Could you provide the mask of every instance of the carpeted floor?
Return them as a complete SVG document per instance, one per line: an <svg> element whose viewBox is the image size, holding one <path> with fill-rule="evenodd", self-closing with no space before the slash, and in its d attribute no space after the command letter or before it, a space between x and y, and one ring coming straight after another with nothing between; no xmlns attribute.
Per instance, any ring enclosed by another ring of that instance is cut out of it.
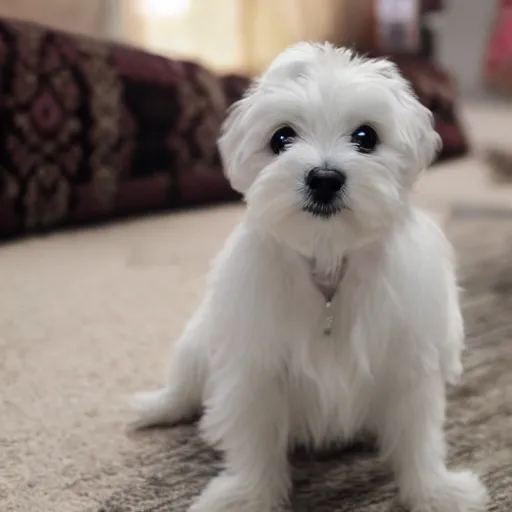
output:
<svg viewBox="0 0 512 512"><path fill-rule="evenodd" d="M174 338L201 295L208 256L214 253L240 213L236 206L149 220L80 233L67 233L3 247L0 252L0 328L1 423L0 428L0 510L7 512L141 511L182 511L215 471L216 456L198 441L194 425L132 434L124 430L129 416L123 405L124 394L158 384L168 340ZM512 502L512 217L469 215L467 210L457 209L447 225L460 256L469 344L464 382L452 395L447 426L452 462L480 470L493 493L493 512L510 512ZM326 454L315 459L305 454L295 456L295 511L351 511L372 512L393 510L394 486L387 470L378 463L373 452L363 445L347 451Z"/></svg>
<svg viewBox="0 0 512 512"><path fill-rule="evenodd" d="M130 415L123 402L126 394L160 384L165 354L202 295L208 261L218 249L241 213L238 205L147 219L17 242L0 247L0 512L181 512L215 472L217 457L198 441L193 425L134 434L125 431ZM512 210L485 208L476 199L485 182L472 183L470 203L457 204L443 196L450 187L459 189L478 165L476 159L467 159L437 170L432 183L424 186L429 204L435 199L459 253L469 345L464 382L452 393L447 427L452 464L472 467L481 472L493 495L490 512L512 511ZM370 447L365 444L315 457L300 453L293 457L295 478L294 509L299 512L389 512L397 510L393 500L395 490L387 469L380 465ZM489 208L512 197L498 194L495 199L486 195Z"/></svg>

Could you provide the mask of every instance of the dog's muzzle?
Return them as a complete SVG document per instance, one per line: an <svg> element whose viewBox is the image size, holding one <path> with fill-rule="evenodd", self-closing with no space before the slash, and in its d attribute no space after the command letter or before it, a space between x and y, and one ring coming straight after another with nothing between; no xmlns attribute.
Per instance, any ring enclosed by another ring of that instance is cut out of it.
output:
<svg viewBox="0 0 512 512"><path fill-rule="evenodd" d="M341 197L346 180L346 177L344 173L335 169L325 168L313 168L307 175L305 180L307 201L303 209L317 216L329 217L340 210L342 206L341 201Z"/></svg>

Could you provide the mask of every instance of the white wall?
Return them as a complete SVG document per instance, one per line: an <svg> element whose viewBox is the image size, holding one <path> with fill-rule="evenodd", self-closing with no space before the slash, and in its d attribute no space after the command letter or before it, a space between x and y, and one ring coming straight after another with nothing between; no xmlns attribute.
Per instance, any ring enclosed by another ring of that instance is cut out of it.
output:
<svg viewBox="0 0 512 512"><path fill-rule="evenodd" d="M480 92L483 88L483 70L485 54L489 36L497 11L498 0L445 0L445 9L439 16L439 26L437 30L437 57L442 64L455 75L461 89L464 93L471 94Z"/></svg>

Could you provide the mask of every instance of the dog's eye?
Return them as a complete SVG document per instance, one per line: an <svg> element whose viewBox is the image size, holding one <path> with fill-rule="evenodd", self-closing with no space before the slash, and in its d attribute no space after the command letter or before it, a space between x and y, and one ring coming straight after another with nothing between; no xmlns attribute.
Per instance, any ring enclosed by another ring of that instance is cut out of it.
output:
<svg viewBox="0 0 512 512"><path fill-rule="evenodd" d="M294 129L289 126L283 126L274 133L270 141L270 147L274 154L279 154L287 149L297 135Z"/></svg>
<svg viewBox="0 0 512 512"><path fill-rule="evenodd" d="M367 125L362 125L355 130L351 135L351 141L356 147L359 152L366 153L370 153L374 151L376 147L379 142L378 136L376 132L371 126Z"/></svg>

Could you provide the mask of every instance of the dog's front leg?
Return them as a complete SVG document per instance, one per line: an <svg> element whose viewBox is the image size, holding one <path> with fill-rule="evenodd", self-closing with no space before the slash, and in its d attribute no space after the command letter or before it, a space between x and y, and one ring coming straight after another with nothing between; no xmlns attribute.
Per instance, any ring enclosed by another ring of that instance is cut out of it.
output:
<svg viewBox="0 0 512 512"><path fill-rule="evenodd" d="M229 372L229 378L224 380L217 386L208 402L201 426L204 437L208 442L217 446L225 453L225 470L211 482L190 510L190 512L267 512L278 510L280 505L287 500L290 484L289 470L287 457L288 439L288 409L284 388L278 378L242 364L237 366L231 362Z"/></svg>
<svg viewBox="0 0 512 512"><path fill-rule="evenodd" d="M445 445L443 427L445 411L445 388L442 376L423 376L418 374L415 379L407 382L397 383L388 390L388 398L382 402L383 409L379 415L379 432L383 455L391 461L395 471L402 501L413 512L481 512L485 511L486 491L476 475L469 471L449 471L445 464Z"/></svg>

